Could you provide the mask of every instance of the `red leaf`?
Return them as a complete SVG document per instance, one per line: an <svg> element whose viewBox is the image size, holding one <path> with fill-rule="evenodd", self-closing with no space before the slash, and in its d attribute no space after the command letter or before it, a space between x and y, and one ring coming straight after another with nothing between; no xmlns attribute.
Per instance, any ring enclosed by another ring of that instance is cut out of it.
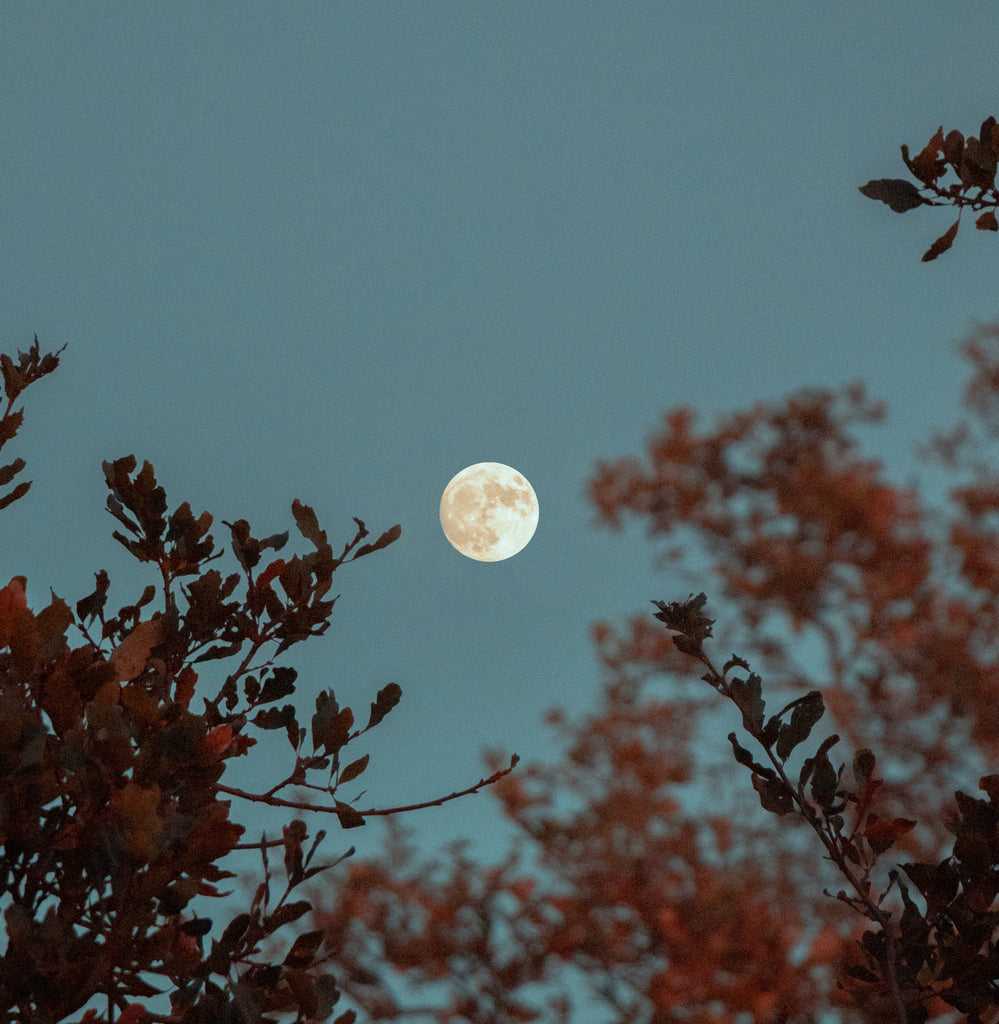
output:
<svg viewBox="0 0 999 1024"><path fill-rule="evenodd" d="M26 577L22 576L15 576L0 592L0 649L8 644L14 632L19 611L26 608L26 595L25 591Z"/></svg>
<svg viewBox="0 0 999 1024"><path fill-rule="evenodd" d="M115 670L119 681L129 681L137 677L143 670L152 648L162 642L164 634L162 619L155 619L139 623L111 654L110 661Z"/></svg>

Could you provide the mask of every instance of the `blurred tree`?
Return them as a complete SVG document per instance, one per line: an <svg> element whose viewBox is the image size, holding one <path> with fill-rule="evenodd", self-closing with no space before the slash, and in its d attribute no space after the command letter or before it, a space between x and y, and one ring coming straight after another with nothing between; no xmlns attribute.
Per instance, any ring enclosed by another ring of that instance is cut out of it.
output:
<svg viewBox="0 0 999 1024"><path fill-rule="evenodd" d="M979 213L975 225L978 230L999 231L996 211L999 206L999 194L995 179L999 154L999 129L995 117L990 117L981 124L979 136L964 137L960 131L953 130L944 135L942 125L916 157L911 158L907 144L901 147L902 157L911 174L920 182L919 187L906 179L875 179L858 188L865 196L883 202L895 212L903 213L921 206L955 206L958 210L958 218L944 234L936 240L922 257L924 262L933 260L950 248L957 235L962 213L966 208ZM951 173L956 180L946 182Z"/></svg>
<svg viewBox="0 0 999 1024"><path fill-rule="evenodd" d="M336 598L327 597L337 568L394 543L402 531L395 525L370 543L363 521L337 554L311 508L297 500L291 505L295 526L313 551L263 564L264 553L285 548L288 532L256 539L245 520L227 523L239 571L225 576L207 565L220 557L211 535L212 515L194 516L186 502L170 512L151 465L129 456L104 463L109 511L123 529L112 534L137 560L156 568L156 583L111 617L106 610L110 582L107 572L97 572L95 590L71 607L55 594L42 610L29 609L23 575L0 588L0 899L6 939L0 961L0 1021L41 1024L63 1021L166 1021L190 1024L256 1024L292 1014L298 1022L327 1020L340 996L331 966L336 954L318 930L300 931L310 902L289 897L298 886L333 865L311 863L325 830L310 832L303 817L284 825L282 838L247 843L226 796L309 812L348 828L410 808L359 808L336 798L337 788L364 772L369 756L348 759L347 747L381 721L401 699L394 682L379 690L363 728L329 690L317 694L310 730L300 726L292 703L297 671L274 660L294 645L326 631ZM288 775L257 794L221 783L231 760L250 756L258 729L284 732L291 748ZM259 849L264 870L250 902L213 933L213 920L190 909L225 895L218 886L235 875L221 864L236 849ZM0 416L0 448L16 435L24 414L13 407L24 390L58 366L58 354L40 355L37 338L28 353L0 356L7 405ZM283 853L284 890L273 893L267 853L272 847ZM202 676L217 659L231 662L223 684L211 687ZM260 956L260 944L280 933L288 938L272 960ZM25 468L23 458L0 468L0 485L6 485ZM0 509L25 496L30 485L22 482L0 499ZM168 992L170 1013L152 1012L148 998ZM472 792L506 775L509 767L467 789ZM350 1009L335 1019L346 1024L356 1016ZM72 647L67 635L72 628L81 642ZM103 1009L84 1008L98 997Z"/></svg>
<svg viewBox="0 0 999 1024"><path fill-rule="evenodd" d="M674 579L714 580L718 605L729 610L715 645L737 645L744 653L717 669L705 648L716 624L704 614L705 597L657 605L661 625L644 613L619 630L599 622L593 633L605 678L597 709L573 721L556 708L549 718L564 740L564 757L506 776L493 790L519 837L502 863L481 866L459 845L440 858L420 857L402 832L394 829L384 857L344 865L337 885L316 896L316 925L340 952L342 990L371 1020L414 1019L454 1024L584 1020L655 1023L995 1021L999 1016L999 961L994 904L999 882L999 776L979 780L987 800L954 793L955 785L971 786L999 756L999 476L994 448L999 435L999 325L980 329L962 348L974 367L957 428L929 440L921 454L948 478L948 498L937 503L888 479L879 463L861 456L857 435L884 416L861 385L799 393L731 415L700 433L691 409L673 409L648 443L646 458L599 464L588 489L601 522L618 528L628 515L644 521ZM809 741L824 714L837 733ZM751 773L751 788L732 772L732 756ZM765 695L784 710L765 715ZM735 715L724 720L719 693Z"/></svg>

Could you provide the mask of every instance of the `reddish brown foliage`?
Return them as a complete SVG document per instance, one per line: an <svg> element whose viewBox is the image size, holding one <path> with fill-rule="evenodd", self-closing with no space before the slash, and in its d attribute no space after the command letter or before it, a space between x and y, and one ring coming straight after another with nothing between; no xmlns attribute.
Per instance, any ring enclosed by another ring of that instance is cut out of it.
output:
<svg viewBox="0 0 999 1024"><path fill-rule="evenodd" d="M329 690L318 693L310 730L299 725L294 704L296 671L273 660L295 644L326 631L335 600L327 596L340 566L388 546L401 535L398 525L367 544L364 522L337 554L311 508L296 500L291 505L296 528L313 550L262 565L262 555L285 547L288 532L257 539L244 519L228 525L239 571L225 575L208 565L218 559L207 511L196 518L186 502L171 512L151 465L130 456L104 463L108 510L122 528L112 535L137 559L156 568L155 583L111 617L106 610L111 581L104 570L95 574L95 590L71 607L57 596L37 612L28 606L24 576L15 576L0 591L0 895L5 935L0 964L0 1021L52 1024L80 1013L82 1022L166 1021L176 1024L260 1024L290 1013L300 1022L328 1020L340 993L328 964L335 954L318 930L294 933L311 904L287 898L296 887L333 865L311 863L324 830L310 838L304 819L291 820L280 839L241 843L244 829L231 815L231 797L325 815L347 829L408 808L359 808L337 799L337 786L363 773L369 757L346 758L347 747L382 720L401 699L394 682L379 690L363 728ZM289 741L289 774L259 794L221 783L230 760L250 756L257 730L279 730ZM235 876L220 863L236 847L260 850L264 875L246 909L228 908L222 929L196 909L229 894L219 887ZM39 354L37 338L29 353L1 359L7 404L0 418L0 447L16 435L23 414L12 407L25 388L58 366L56 356ZM283 850L286 883L276 903L272 899L268 847ZM260 945L277 934L288 939L270 961L259 956ZM148 996L169 993L169 1015L149 1010ZM210 662L228 659L230 671L213 684ZM6 483L25 466L20 459L0 470L0 483ZM512 764L466 790L472 792L508 774ZM24 483L0 500L0 508L25 495ZM286 788L313 793L310 799L286 799ZM350 1009L336 1020L348 1024L356 1017ZM83 1009L98 996L103 1009Z"/></svg>
<svg viewBox="0 0 999 1024"><path fill-rule="evenodd" d="M600 519L614 527L630 514L646 522L671 574L714 583L716 607L731 609L717 640L701 599L659 605L662 625L641 614L622 631L600 622L593 633L606 678L598 708L575 721L553 711L565 756L506 777L493 789L520 838L506 863L484 868L459 850L447 861L420 860L399 840L382 860L353 864L316 919L341 949L344 990L376 1021L407 1014L442 1022L563 1021L597 1004L596 1018L659 1024L815 1021L832 1012L845 1021L925 1021L960 1012L972 1023L999 1009L993 902L999 877L999 783L984 774L981 799L954 793L955 777L974 782L999 755L997 653L999 646L999 483L990 449L999 430L999 328L987 328L965 345L974 370L966 395L967 416L952 434L934 438L924 451L952 475L951 503L939 509L887 478L880 464L861 455L857 435L884 415L860 385L799 394L726 417L700 432L690 409L671 411L643 459L600 464L590 486ZM743 737L718 724L719 693L738 706ZM737 641L747 655L715 670L707 650ZM413 987L384 983L388 968ZM732 772L749 770L752 786Z"/></svg>
<svg viewBox="0 0 999 1024"><path fill-rule="evenodd" d="M903 213L924 205L949 205L958 208L958 219L930 247L922 257L923 262L932 261L950 248L956 237L963 210L981 211L974 224L978 230L999 231L996 210L999 206L999 194L995 179L999 154L999 127L994 116L981 124L979 136L964 137L961 132L954 130L944 135L942 125L919 154L910 158L908 145L901 146L903 159L912 175L921 183L918 187L906 179L876 179L858 189L867 197L883 202L895 212ZM957 180L950 183L942 182L949 170Z"/></svg>

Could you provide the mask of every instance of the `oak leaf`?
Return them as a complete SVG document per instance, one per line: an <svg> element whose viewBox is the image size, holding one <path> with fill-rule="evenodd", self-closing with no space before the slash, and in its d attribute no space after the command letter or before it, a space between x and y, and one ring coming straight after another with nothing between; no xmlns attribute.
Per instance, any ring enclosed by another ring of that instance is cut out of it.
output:
<svg viewBox="0 0 999 1024"><path fill-rule="evenodd" d="M138 624L111 654L110 661L116 672L118 681L131 681L143 671L152 649L163 641L165 632L162 620L157 618Z"/></svg>

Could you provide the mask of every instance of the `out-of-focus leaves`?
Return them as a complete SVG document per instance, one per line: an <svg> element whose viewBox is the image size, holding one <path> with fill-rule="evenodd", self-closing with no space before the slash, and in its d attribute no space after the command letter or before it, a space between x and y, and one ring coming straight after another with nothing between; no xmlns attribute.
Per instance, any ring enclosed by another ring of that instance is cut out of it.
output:
<svg viewBox="0 0 999 1024"><path fill-rule="evenodd" d="M963 184L969 188L990 189L995 187L995 177L997 166L997 157L990 145L971 135L966 141L959 173Z"/></svg>
<svg viewBox="0 0 999 1024"><path fill-rule="evenodd" d="M976 227L978 230L999 231L999 222L995 212L990 210L983 213L976 219Z"/></svg>
<svg viewBox="0 0 999 1024"><path fill-rule="evenodd" d="M935 259L950 248L956 236L959 227L960 217L950 228L932 244L922 258L923 262L931 261Z"/></svg>
<svg viewBox="0 0 999 1024"><path fill-rule="evenodd" d="M878 179L869 181L866 185L859 187L859 191L868 198L881 201L890 207L894 212L903 213L922 205L932 205L920 193L918 188L910 182L904 179Z"/></svg>
<svg viewBox="0 0 999 1024"><path fill-rule="evenodd" d="M868 818L862 834L876 854L881 854L887 850L904 835L913 829L917 825L915 821L898 817L890 821L882 820L872 813Z"/></svg>
<svg viewBox="0 0 999 1024"><path fill-rule="evenodd" d="M853 764L853 773L858 787L862 788L865 786L872 775L876 765L876 758L872 751L868 748L863 748L854 755Z"/></svg>

